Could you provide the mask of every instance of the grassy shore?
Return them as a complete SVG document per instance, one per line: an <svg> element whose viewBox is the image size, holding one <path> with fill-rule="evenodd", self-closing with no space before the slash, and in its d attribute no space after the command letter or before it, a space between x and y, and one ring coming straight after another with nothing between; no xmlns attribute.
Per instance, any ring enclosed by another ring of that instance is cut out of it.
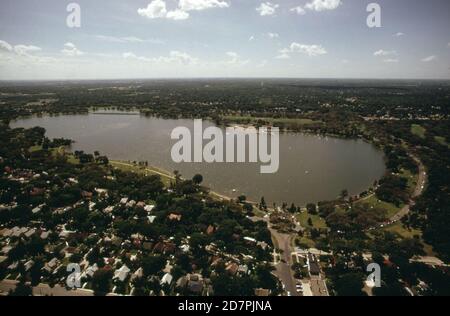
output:
<svg viewBox="0 0 450 316"><path fill-rule="evenodd" d="M229 116L224 116L221 118L227 122L230 122L238 124L251 125L256 124L258 121L267 123L274 126L283 126L287 128L295 126L302 126L318 124L324 123L320 121L315 121L310 119L300 118L270 118L262 117L244 116L233 115Z"/></svg>
<svg viewBox="0 0 450 316"><path fill-rule="evenodd" d="M174 179L175 181L175 177L167 171L155 167L149 166L141 166L128 162L111 160L110 165L120 170L134 173L144 175L157 175L161 176L162 182L163 180L164 185L169 186Z"/></svg>

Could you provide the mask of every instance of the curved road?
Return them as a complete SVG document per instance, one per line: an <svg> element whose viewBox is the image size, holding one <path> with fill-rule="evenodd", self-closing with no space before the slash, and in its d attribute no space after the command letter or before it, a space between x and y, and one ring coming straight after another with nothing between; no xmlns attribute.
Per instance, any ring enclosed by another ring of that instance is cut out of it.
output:
<svg viewBox="0 0 450 316"><path fill-rule="evenodd" d="M423 192L425 188L427 180L427 176L425 167L418 157L411 155L412 159L416 162L419 168L419 172L417 184L409 202L397 213L393 216L391 217L390 221L392 222L396 222L401 220L401 219L409 214L410 210L415 204L415 203L414 199L420 196Z"/></svg>

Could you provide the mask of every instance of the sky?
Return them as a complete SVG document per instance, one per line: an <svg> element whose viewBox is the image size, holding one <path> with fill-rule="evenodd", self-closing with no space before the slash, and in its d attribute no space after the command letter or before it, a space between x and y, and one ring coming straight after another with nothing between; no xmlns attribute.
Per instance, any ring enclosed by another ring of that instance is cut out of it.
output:
<svg viewBox="0 0 450 316"><path fill-rule="evenodd" d="M153 78L279 77L291 78L366 78L389 79L450 79L450 1L444 0L202 0L1 0L0 5L0 80L54 80ZM367 6L374 1L381 7L381 27L370 28L367 24ZM68 12L67 7L74 2L80 9L80 27L68 27L67 18L78 10Z"/></svg>

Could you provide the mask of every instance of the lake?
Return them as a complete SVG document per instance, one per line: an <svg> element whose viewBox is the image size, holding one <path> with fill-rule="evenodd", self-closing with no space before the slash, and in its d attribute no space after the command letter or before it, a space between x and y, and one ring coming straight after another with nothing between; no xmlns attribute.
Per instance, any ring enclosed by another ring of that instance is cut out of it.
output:
<svg viewBox="0 0 450 316"><path fill-rule="evenodd" d="M150 165L170 171L179 170L184 178L189 178L198 172L204 176L204 183L216 192L232 197L246 195L250 201L259 201L263 195L268 203L294 203L298 205L336 198L344 188L352 195L358 194L370 187L374 181L380 179L385 171L384 158L383 153L374 146L362 140L351 140L296 133L280 133L280 164L278 172L274 174L260 174L260 163L174 163L171 158L171 148L177 141L171 139L170 134L175 127L184 126L193 129L193 120L185 119L176 120L147 117L130 113L121 115L102 113L92 113L85 115L75 115L32 117L11 122L11 127L21 127L28 128L36 126L44 127L47 131L47 136L51 138L69 138L75 141L71 150L83 150L91 154L96 150L114 160L148 161ZM203 122L204 127L213 126L213 122Z"/></svg>

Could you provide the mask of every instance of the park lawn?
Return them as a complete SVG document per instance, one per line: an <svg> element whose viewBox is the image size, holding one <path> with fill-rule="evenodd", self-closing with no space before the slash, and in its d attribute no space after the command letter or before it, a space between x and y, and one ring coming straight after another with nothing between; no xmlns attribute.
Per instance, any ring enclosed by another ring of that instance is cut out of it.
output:
<svg viewBox="0 0 450 316"><path fill-rule="evenodd" d="M411 171L403 169L401 169L400 174L400 176L407 179L408 183L407 182L408 188L408 190L411 192L409 193L413 193L417 185L418 176L417 174L413 174Z"/></svg>
<svg viewBox="0 0 450 316"><path fill-rule="evenodd" d="M36 152L42 150L42 145L34 145L36 146L32 146L29 148L29 152L31 153Z"/></svg>
<svg viewBox="0 0 450 316"><path fill-rule="evenodd" d="M444 146L450 147L450 146L449 142L448 144L445 137L440 136L436 136L434 137L435 141Z"/></svg>
<svg viewBox="0 0 450 316"><path fill-rule="evenodd" d="M67 158L67 162L71 164L80 164L79 159L75 158L74 154L66 152L66 148L63 146L60 147L51 149L51 152L54 157L58 156L56 155L64 156Z"/></svg>
<svg viewBox="0 0 450 316"><path fill-rule="evenodd" d="M123 171L135 173L143 175L157 175L161 176L162 181L165 186L169 186L171 184L173 176L172 176L167 172L153 167L147 166L149 167L144 167L140 166L118 161L110 161L110 165L111 165L116 168Z"/></svg>
<svg viewBox="0 0 450 316"><path fill-rule="evenodd" d="M416 237L418 235L423 246L424 251L427 256L435 256L436 254L433 250L432 246L424 242L422 238L422 233L420 230L416 229L409 229L404 226L401 222L397 222L384 228L383 229L390 232L395 233L406 239L407 238L411 239Z"/></svg>
<svg viewBox="0 0 450 316"><path fill-rule="evenodd" d="M295 240L297 240L296 242L297 246L298 244L306 246L306 248L315 248L315 242L313 240L306 237L300 237Z"/></svg>
<svg viewBox="0 0 450 316"><path fill-rule="evenodd" d="M318 215L312 215L307 212L308 211L304 211L297 215L297 219L298 219L302 227L307 228L313 228L320 229L327 228L327 226L325 220ZM311 218L313 225L312 227L308 225L308 219Z"/></svg>
<svg viewBox="0 0 450 316"><path fill-rule="evenodd" d="M320 121L315 121L310 119L300 118L269 118L263 117L243 116L224 116L223 118L226 120L238 123L253 123L259 121L259 120L268 122L274 125L279 124L283 124L288 126L291 125L302 125L321 124L324 122Z"/></svg>
<svg viewBox="0 0 450 316"><path fill-rule="evenodd" d="M394 233L396 233L402 237L405 238L414 238L414 236L418 236L420 237L422 235L420 230L413 229L409 229L405 228L401 222L397 222L384 228L384 230Z"/></svg>
<svg viewBox="0 0 450 316"><path fill-rule="evenodd" d="M411 127L411 132L412 134L417 136L423 139L425 138L426 129L421 126L417 124L412 124Z"/></svg>
<svg viewBox="0 0 450 316"><path fill-rule="evenodd" d="M387 217L389 218L393 216L400 211L403 206L397 207L393 204L379 200L376 196L377 195L374 195L369 198L363 201L357 203L364 205L368 205L369 207L368 211L372 208L378 208L383 209L387 211Z"/></svg>

